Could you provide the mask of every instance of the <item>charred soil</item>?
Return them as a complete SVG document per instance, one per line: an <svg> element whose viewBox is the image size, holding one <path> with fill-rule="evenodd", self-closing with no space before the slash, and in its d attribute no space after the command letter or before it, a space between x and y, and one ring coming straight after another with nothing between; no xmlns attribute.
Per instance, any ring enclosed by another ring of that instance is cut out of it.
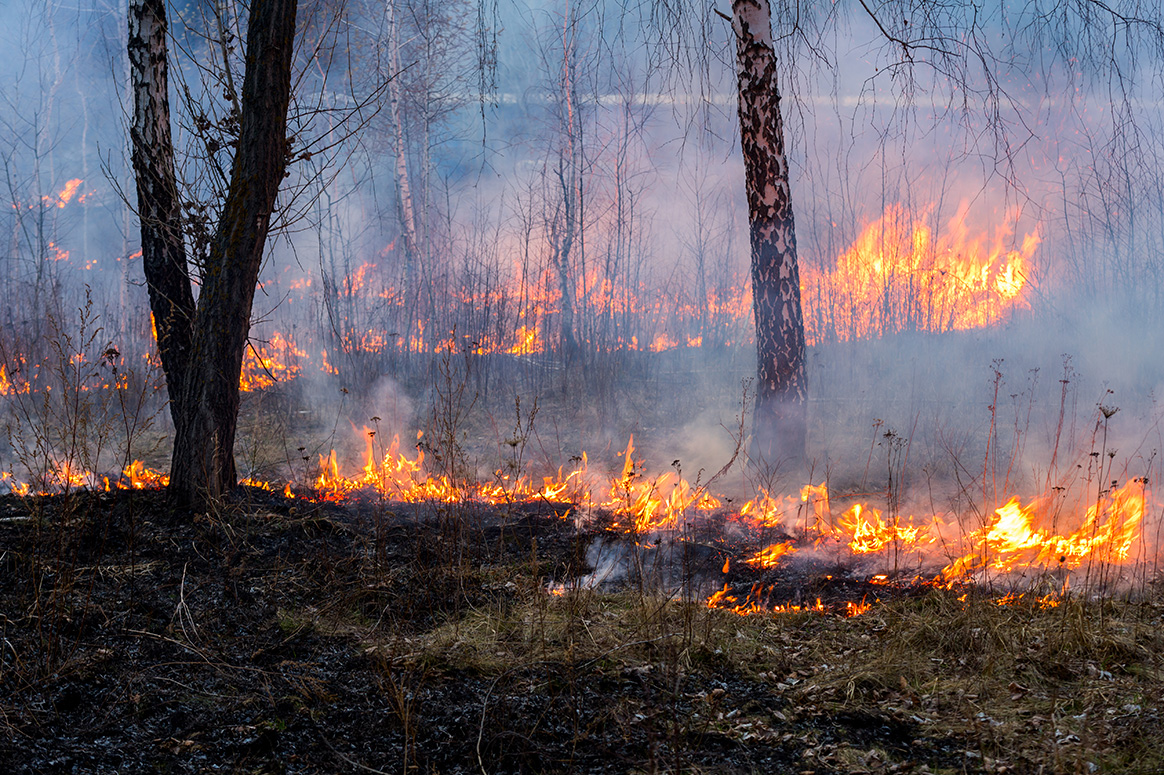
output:
<svg viewBox="0 0 1164 775"><path fill-rule="evenodd" d="M550 506L403 505L370 501L339 506L291 500L254 490L214 513L171 515L157 492L87 493L0 501L0 771L16 773L265 773L788 772L803 773L1154 772L1164 765L1160 662L1162 608L1152 601L1065 601L1055 608L998 602L972 590L892 593L857 618L810 612L743 616L639 588L600 591L576 587L548 595L547 582L582 578L592 538Z"/></svg>

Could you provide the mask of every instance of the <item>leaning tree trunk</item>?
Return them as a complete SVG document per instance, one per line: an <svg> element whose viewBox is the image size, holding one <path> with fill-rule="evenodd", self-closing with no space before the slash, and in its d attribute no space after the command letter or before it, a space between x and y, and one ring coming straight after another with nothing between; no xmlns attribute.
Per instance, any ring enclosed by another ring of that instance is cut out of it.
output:
<svg viewBox="0 0 1164 775"><path fill-rule="evenodd" d="M286 127L297 0L253 0L247 33L246 61L238 139L228 191L202 275L200 292L195 308L181 235L166 84L165 0L129 0L129 47L135 96L133 136L145 270L176 431L171 469L170 494L174 506L202 506L238 485L233 453L239 398L239 378L259 269L277 193L286 169L288 150Z"/></svg>
<svg viewBox="0 0 1164 775"><path fill-rule="evenodd" d="M805 341L791 195L776 74L776 61L771 32L771 12L768 0L733 0L733 26L736 34L739 96L738 106L749 209L752 285L758 359L758 382L751 451L758 463L768 467L804 459L807 423L806 404Z"/></svg>

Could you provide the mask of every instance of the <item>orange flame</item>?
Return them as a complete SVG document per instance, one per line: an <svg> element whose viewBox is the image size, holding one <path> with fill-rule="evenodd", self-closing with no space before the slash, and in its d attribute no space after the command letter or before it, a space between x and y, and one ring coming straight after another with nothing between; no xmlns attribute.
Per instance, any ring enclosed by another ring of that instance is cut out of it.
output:
<svg viewBox="0 0 1164 775"><path fill-rule="evenodd" d="M299 491L300 497L337 501L362 493L401 502L476 502L492 504L544 502L566 506L563 517L574 509L602 509L613 517L613 527L631 534L679 530L692 515L726 511L722 501L670 471L652 479L643 475L643 462L635 459L633 437L627 443L620 472L604 480L590 480L585 453L574 470L542 478L541 484L497 471L490 482L459 481L425 472L425 449L418 447L414 455L402 452L396 435L385 450L378 448L376 431L365 426L360 432L364 443L363 468L351 476L341 474L335 450L320 458L320 470L312 486ZM1054 513L1051 498L1038 499L1025 506L1015 497L995 511L987 524L967 536L965 546L931 583L940 584L976 580L985 574L1044 569L1075 570L1094 561L1101 566L1123 565L1138 559L1144 517L1150 505L1144 479L1134 479L1100 494L1070 531L1057 531L1040 525ZM764 492L726 515L748 531L764 531L780 524L786 512L811 508L804 530L815 534L815 544L845 548L857 554L872 554L896 547L928 553L935 569L940 564L933 548L938 536L962 535L951 517L933 516L928 523L885 517L877 507L856 502L831 526L829 522L830 491L822 484L802 487L798 497L775 498ZM772 589L757 583L741 601L728 584L708 598L707 605L741 614L824 611L823 605L768 605ZM37 492L56 492L93 485L93 474L77 471L65 464L53 464ZM803 539L775 542L740 559L759 571L776 567L795 552ZM164 488L169 478L134 460L114 486L124 489ZM5 473L0 478L14 493L27 494L34 490ZM867 601L845 605L844 615L859 615L870 608ZM280 486L248 478L242 483L276 492ZM1057 595L1039 597L1036 605L1045 608L1059 604ZM1023 592L997 598L998 605L1018 604ZM890 584L889 575L879 574L868 579L869 584ZM728 556L721 570L726 577L736 566ZM285 496L292 497L290 482L281 488Z"/></svg>
<svg viewBox="0 0 1164 775"><path fill-rule="evenodd" d="M9 377L6 364L0 362L0 396L9 396L21 394L27 394L31 392L31 386L27 381L21 380L14 380Z"/></svg>
<svg viewBox="0 0 1164 775"><path fill-rule="evenodd" d="M1144 479L1132 479L1123 485L1103 494L1096 503L1088 507L1083 524L1071 534L1063 535L1035 526L1042 508L1038 501L1023 508L1017 497L995 511L995 517L990 524L971 536L971 544L980 547L949 564L942 572L944 579L959 578L986 571L1009 572L1019 567L1034 567L1076 569L1089 559L1119 564L1127 561L1140 535L1139 529L1145 513Z"/></svg>
<svg viewBox="0 0 1164 775"><path fill-rule="evenodd" d="M260 344L250 343L245 351L239 386L241 391L252 391L271 387L279 381L286 381L296 376L302 368L299 362L307 357L305 352L296 347L293 339L275 331L269 342Z"/></svg>
<svg viewBox="0 0 1164 775"><path fill-rule="evenodd" d="M775 567L784 555L793 553L797 550L792 546L792 541L781 543L773 544L745 559L745 562L755 567L768 568Z"/></svg>
<svg viewBox="0 0 1164 775"><path fill-rule="evenodd" d="M123 470L121 479L118 483L118 487L122 489L133 489L137 490L158 489L168 486L169 482L169 475L161 472L155 471L146 467L143 461L135 460Z"/></svg>
<svg viewBox="0 0 1164 775"><path fill-rule="evenodd" d="M838 521L837 526L841 532L847 535L849 548L856 554L875 553L894 543L909 547L915 547L921 543L926 531L921 527L901 524L896 518L889 524L882 520L882 511L857 503L847 510Z"/></svg>
<svg viewBox="0 0 1164 775"><path fill-rule="evenodd" d="M903 207L890 205L882 217L867 226L831 270L822 272L806 266L801 290L806 302L806 339L811 343L834 339L841 341L876 337L909 329L936 332L985 327L999 323L1015 308L1026 304L1023 292L1027 285L1032 259L1041 239L1036 232L1026 234L1017 248L1006 248L1013 234L1003 226L991 241L985 235L972 237L967 224L968 204L963 206L939 236L919 220L912 220Z"/></svg>
<svg viewBox="0 0 1164 775"><path fill-rule="evenodd" d="M66 183L64 188L59 192L53 195L47 195L42 197L42 202L48 207L64 208L72 199L83 182L83 179L71 179Z"/></svg>

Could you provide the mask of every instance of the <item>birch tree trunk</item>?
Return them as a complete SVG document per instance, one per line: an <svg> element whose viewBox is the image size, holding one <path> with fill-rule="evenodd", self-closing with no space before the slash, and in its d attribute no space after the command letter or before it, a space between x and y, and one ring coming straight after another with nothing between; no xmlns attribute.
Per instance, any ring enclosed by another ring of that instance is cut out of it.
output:
<svg viewBox="0 0 1164 775"><path fill-rule="evenodd" d="M253 0L248 24L239 134L226 200L211 244L195 308L178 219L178 203L166 86L165 0L130 0L130 53L134 93L134 162L143 232L143 258L176 430L169 493L175 507L204 506L238 485L233 453L239 398L239 378L257 280L276 197L286 169L288 153L286 130L297 0Z"/></svg>
<svg viewBox="0 0 1164 775"><path fill-rule="evenodd" d="M736 33L739 100L738 107L749 211L752 285L758 359L757 392L751 453L760 465L770 468L785 463L795 463L804 459L807 427L804 323L801 304L793 212L771 27L771 12L768 0L733 0L733 27Z"/></svg>
<svg viewBox="0 0 1164 775"><path fill-rule="evenodd" d="M404 243L405 261L405 279L404 286L410 294L413 285L414 265L420 254L420 240L407 155L407 148L403 125L404 116L401 107L401 89L400 78L390 77L387 84L390 120L392 125L392 144L395 162L397 205ZM385 0L386 37L389 50L389 66L391 74L401 72L399 53L400 43L395 8L396 0Z"/></svg>

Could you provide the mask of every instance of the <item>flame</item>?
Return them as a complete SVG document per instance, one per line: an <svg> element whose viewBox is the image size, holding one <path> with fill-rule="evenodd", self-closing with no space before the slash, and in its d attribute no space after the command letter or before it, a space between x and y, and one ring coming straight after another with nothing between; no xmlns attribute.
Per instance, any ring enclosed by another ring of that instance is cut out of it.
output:
<svg viewBox="0 0 1164 775"><path fill-rule="evenodd" d="M269 342L256 346L254 342L250 343L245 351L240 378L240 390L247 392L271 387L280 380L285 381L296 376L302 368L299 362L307 357L306 353L296 347L293 339L275 331Z"/></svg>
<svg viewBox="0 0 1164 775"><path fill-rule="evenodd" d="M31 385L26 381L14 381L9 377L6 364L0 362L0 396L8 396L31 393Z"/></svg>
<svg viewBox="0 0 1164 775"><path fill-rule="evenodd" d="M320 458L320 471L313 484L314 497L321 500L341 501L359 493L369 493L381 498L402 502L445 502L472 501L496 505L517 502L573 503L575 498L570 485L581 476L581 468L563 477L560 469L557 477L545 477L540 488L524 478L513 480L499 475L496 481L474 483L454 482L448 476L433 477L424 473L424 449L418 447L416 457L401 453L399 436L394 436L384 455L377 460L375 438L377 432L365 426L361 432L365 445L363 469L351 476L341 475L335 450Z"/></svg>
<svg viewBox="0 0 1164 775"><path fill-rule="evenodd" d="M708 608L726 610L740 615L806 613L824 613L828 610L818 596L814 604L805 605L789 603L778 604L774 606L768 605L764 602L767 593L771 591L770 586L766 591L760 583L753 585L742 603L733 593L729 585L725 584L722 589L712 594L708 599L706 604Z"/></svg>
<svg viewBox="0 0 1164 775"><path fill-rule="evenodd" d="M1088 508L1082 525L1072 533L1063 535L1036 526L1043 508L1040 500L1023 507L1016 496L995 512L990 524L970 537L970 543L977 548L949 564L941 573L944 578L961 578L989 571L1004 573L1031 567L1077 569L1088 559L1119 564L1127 561L1140 536L1140 527L1146 509L1144 479L1133 479L1103 494Z"/></svg>
<svg viewBox="0 0 1164 775"><path fill-rule="evenodd" d="M50 495L68 492L79 489L94 489L98 481L92 472L79 468L75 464L68 461L48 460L42 473L37 476L38 481L37 485L20 481L10 472L0 472L0 481L7 485L11 493L18 496L39 495Z"/></svg>
<svg viewBox="0 0 1164 775"><path fill-rule="evenodd" d="M682 516L690 509L707 512L720 508L721 502L702 488L695 487L673 472L667 472L652 480L636 473L636 464L633 458L634 444L632 435L623 456L624 464L621 475L611 482L607 496L599 505L616 515L615 527L625 527L638 534L677 528Z"/></svg>
<svg viewBox="0 0 1164 775"><path fill-rule="evenodd" d="M328 358L327 350L321 350L321 356L322 364L321 369L326 373L334 375L339 375L339 370L330 364Z"/></svg>
<svg viewBox="0 0 1164 775"><path fill-rule="evenodd" d="M123 469L122 476L118 483L119 489L127 489L142 490L163 488L169 484L169 475L164 473L152 470L146 467L143 461L135 460Z"/></svg>
<svg viewBox="0 0 1164 775"><path fill-rule="evenodd" d="M514 334L518 342L504 351L509 354L522 355L541 353L545 351L545 346L539 330L535 327L528 327L522 324Z"/></svg>
<svg viewBox="0 0 1164 775"><path fill-rule="evenodd" d="M848 546L855 554L877 553L893 543L903 546L914 547L921 543L926 532L924 527L901 524L896 518L890 523L883 521L881 510L857 503L847 510L838 521L837 526L840 532L846 536Z"/></svg>
<svg viewBox="0 0 1164 775"><path fill-rule="evenodd" d="M678 342L666 332L664 332L657 335L652 342L648 349L652 352L660 352L678 348Z"/></svg>
<svg viewBox="0 0 1164 775"><path fill-rule="evenodd" d="M365 262L354 272L343 280L343 288L346 295L353 295L357 294L363 290L367 283L367 275L370 270L376 268L375 264Z"/></svg>
<svg viewBox="0 0 1164 775"><path fill-rule="evenodd" d="M785 501L772 498L766 490L761 489L761 494L755 498L745 502L739 509L739 520L750 526L758 529L769 528L775 528L781 525L788 505Z"/></svg>
<svg viewBox="0 0 1164 775"><path fill-rule="evenodd" d="M745 562L755 567L766 568L775 567L784 555L793 553L797 550L793 547L791 540L783 543L773 544L745 559Z"/></svg>
<svg viewBox="0 0 1164 775"><path fill-rule="evenodd" d="M1036 230L1019 239L1004 225L992 233L972 234L966 204L937 231L899 205L889 204L880 217L865 225L855 241L823 271L807 264L801 269L807 343L875 337L906 330L945 331L995 325L1028 303L1029 280L1040 240ZM552 266L531 274L525 264L517 265L486 290L449 289L448 307L486 311L486 325L471 331L443 330L440 320L413 317L409 292L386 281L376 262L366 261L336 283L332 292L348 299L373 299L400 328L339 324L339 349L346 353L444 353L531 355L555 352L562 346L557 326L563 307L562 288ZM596 351L664 352L682 348L740 346L752 340L751 290L746 275L732 276L694 299L680 293L663 293L648 282L611 278L595 265L571 279L570 291L579 317L573 332L579 344ZM310 277L297 276L286 281L301 296L312 288ZM336 374L336 357L321 356L313 367ZM488 323L493 310L513 327ZM318 351L323 342L309 342L305 350ZM998 219L1003 224L1015 222L1014 214ZM258 376L254 390L270 383Z"/></svg>
<svg viewBox="0 0 1164 775"><path fill-rule="evenodd" d="M849 618L862 615L871 609L872 605L864 597L859 603L850 601L846 601L846 607L845 616Z"/></svg>
<svg viewBox="0 0 1164 775"><path fill-rule="evenodd" d="M669 532L679 541L688 540L682 529L689 519L715 513L732 522L731 535L749 541L782 524L785 513L806 512L805 535L766 543L764 548L736 555L752 575L778 566L807 544L869 556L898 547L929 558L932 570L945 565L938 575L916 576L914 582L945 586L958 582L972 582L990 575L1053 569L1067 573L1083 567L1124 565L1141 559L1142 524L1150 506L1145 479L1133 479L1099 494L1077 519L1073 530L1059 531L1041 526L1063 508L1051 508L1059 501L1045 496L1024 505L1016 496L993 512L987 524L965 535L953 515L932 515L927 522L888 516L870 503L855 502L831 525L828 508L832 497L825 483L801 487L798 496L774 497L765 491L736 507L725 506L723 501L674 472L645 477L643 460L637 460L633 437L628 441L619 471L608 477L592 476L584 453L575 468L535 480L496 471L490 481L457 480L425 471L426 449L418 443L414 453L402 450L398 435L384 449L377 430L366 426L358 430L364 447L362 468L351 474L342 473L335 449L320 457L318 473L307 487L245 479L243 484L316 501L341 501L361 494L399 502L474 502L494 505L537 502L561 505L563 518L573 511L599 510L610 515L612 528L632 535ZM773 588L757 582L741 600L729 582L706 599L707 606L742 614L824 612L824 605L770 604ZM6 472L0 478L16 494L60 492L94 485L94 475L62 463L52 463L38 485L29 487ZM166 486L169 477L134 460L112 486L122 489L154 489ZM995 598L997 605L1014 605L1027 598L1042 609L1060 604L1059 594L1025 598L1023 591ZM940 561L934 546L941 536L945 546L955 545L949 536L964 536L960 556ZM828 610L853 617L870 609L865 599ZM889 574L879 573L865 580L874 585L892 584ZM738 565L725 556L721 571L726 580Z"/></svg>
<svg viewBox="0 0 1164 775"><path fill-rule="evenodd" d="M939 332L991 326L1003 321L1013 309L1027 304L1023 295L1040 238L1036 232L1026 234L1017 248L1008 248L1013 233L1001 226L992 237L970 235L967 220L969 205L965 203L938 236L920 220L911 219L903 206L890 205L880 219L869 224L831 270L821 271L808 266L802 276L802 294L806 301L806 339L811 343L834 339L841 341L876 337L907 330ZM1014 222L1015 216L1008 216L1003 223Z"/></svg>
<svg viewBox="0 0 1164 775"><path fill-rule="evenodd" d="M50 241L47 246L47 247L51 254L47 256L47 259L55 262L68 261L70 256L70 251L62 249L54 242Z"/></svg>
<svg viewBox="0 0 1164 775"><path fill-rule="evenodd" d="M59 192L53 195L47 195L42 197L42 201L46 207L64 208L72 199L83 182L83 179L71 179L66 183L64 188Z"/></svg>
<svg viewBox="0 0 1164 775"><path fill-rule="evenodd" d="M11 472L5 471L0 473L0 481L8 486L10 493L22 497L29 495L31 489L28 484L16 480Z"/></svg>

